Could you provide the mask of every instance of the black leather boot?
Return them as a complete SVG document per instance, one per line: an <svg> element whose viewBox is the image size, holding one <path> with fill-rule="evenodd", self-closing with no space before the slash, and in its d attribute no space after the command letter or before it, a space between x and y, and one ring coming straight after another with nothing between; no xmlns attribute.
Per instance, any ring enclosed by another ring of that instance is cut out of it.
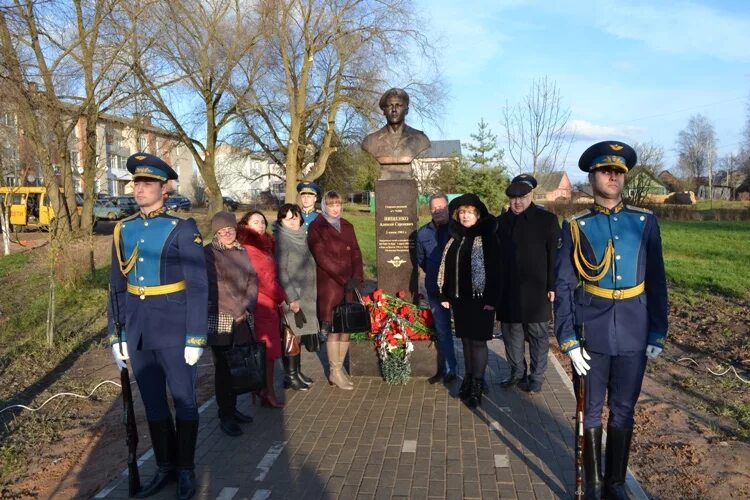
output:
<svg viewBox="0 0 750 500"><path fill-rule="evenodd" d="M483 379L479 378L480 379L472 379L470 389L470 393L464 401L468 408L475 408L481 405L482 393L482 387Z"/></svg>
<svg viewBox="0 0 750 500"><path fill-rule="evenodd" d="M603 484L601 462L602 427L589 428L584 430L584 446L583 451L585 482L585 489L584 496L585 500L601 500L602 496L602 488Z"/></svg>
<svg viewBox="0 0 750 500"><path fill-rule="evenodd" d="M296 356L297 374L298 378L307 386L309 387L313 384L313 379L310 378L303 374L301 370L301 354L300 354Z"/></svg>
<svg viewBox="0 0 750 500"><path fill-rule="evenodd" d="M149 421L148 424L155 458L157 465L157 470L148 485L140 489L136 494L136 498L145 498L156 494L160 491L168 484L175 481L177 477L175 469L175 456L177 447L174 427L171 418L158 421Z"/></svg>
<svg viewBox="0 0 750 500"><path fill-rule="evenodd" d="M609 426L607 430L607 436L606 457L604 483L604 498L608 500L626 500L630 498L628 494L625 484L632 434L632 429L625 429Z"/></svg>
<svg viewBox="0 0 750 500"><path fill-rule="evenodd" d="M284 387L299 391L305 391L309 390L308 386L299 377L300 355L292 357L284 357L286 374L284 381Z"/></svg>
<svg viewBox="0 0 750 500"><path fill-rule="evenodd" d="M196 487L194 469L194 459L198 429L199 420L181 420L177 419L177 469L178 477L177 496L179 500L186 500L191 498L196 492Z"/></svg>
<svg viewBox="0 0 750 500"><path fill-rule="evenodd" d="M463 378L462 383L460 387L457 395L462 401L466 399L469 395L471 390L471 382L473 379L471 374L465 374Z"/></svg>

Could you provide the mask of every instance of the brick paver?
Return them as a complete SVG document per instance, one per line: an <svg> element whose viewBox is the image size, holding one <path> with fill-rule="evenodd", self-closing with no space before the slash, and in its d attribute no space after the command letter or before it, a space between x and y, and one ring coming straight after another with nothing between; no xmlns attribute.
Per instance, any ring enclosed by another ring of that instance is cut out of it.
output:
<svg viewBox="0 0 750 500"><path fill-rule="evenodd" d="M244 435L232 439L221 432L213 399L202 408L196 463L199 498L243 499L288 498L321 499L488 499L524 499L571 498L575 480L573 463L574 399L570 386L551 357L542 393L531 396L517 389L503 389L496 383L509 373L501 339L489 342L491 352L487 374L490 389L478 411L469 410L455 396L460 380L448 387L428 384L424 378L414 378L405 386L389 386L378 378L355 378L355 391L343 391L327 385L319 355L303 352L303 371L317 381L308 392L285 391L287 405L282 411L252 405L249 394L239 397L239 410L253 414L256 422L243 426ZM122 474L97 496L112 499L127 498L127 482ZM147 483L155 467L153 456L148 452L141 468L142 482ZM174 486L168 486L157 498L174 498ZM632 477L628 485L638 488Z"/></svg>

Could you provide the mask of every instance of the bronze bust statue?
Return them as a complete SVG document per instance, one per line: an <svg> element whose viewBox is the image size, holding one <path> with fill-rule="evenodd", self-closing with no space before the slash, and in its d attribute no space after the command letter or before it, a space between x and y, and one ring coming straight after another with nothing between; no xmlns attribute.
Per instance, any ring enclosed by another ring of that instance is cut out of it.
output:
<svg viewBox="0 0 750 500"><path fill-rule="evenodd" d="M410 127L404 122L409 109L409 96L403 89L393 88L384 93L380 99L379 105L387 120L387 124L379 130L366 136L361 147L375 158L381 166L381 180L412 179L411 163L416 156L430 147L430 141L422 131Z"/></svg>

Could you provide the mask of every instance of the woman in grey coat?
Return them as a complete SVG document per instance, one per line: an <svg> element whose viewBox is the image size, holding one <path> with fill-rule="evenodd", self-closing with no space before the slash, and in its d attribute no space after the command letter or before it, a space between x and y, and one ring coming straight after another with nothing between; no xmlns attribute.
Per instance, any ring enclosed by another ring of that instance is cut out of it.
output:
<svg viewBox="0 0 750 500"><path fill-rule="evenodd" d="M278 279L287 296L287 301L283 308L288 323L298 336L317 335L319 330L316 310L317 298L316 265L307 243L307 234L302 225L301 211L296 204L285 204L278 210L277 219L273 225L273 233L276 243L276 259ZM306 390L313 381L301 372L299 353L295 357L283 357L286 374L283 387L297 390Z"/></svg>

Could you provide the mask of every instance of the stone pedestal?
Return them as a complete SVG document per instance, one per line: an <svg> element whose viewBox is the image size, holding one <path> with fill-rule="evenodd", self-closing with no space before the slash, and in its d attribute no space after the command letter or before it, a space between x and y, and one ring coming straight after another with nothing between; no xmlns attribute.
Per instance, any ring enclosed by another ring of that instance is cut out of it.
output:
<svg viewBox="0 0 750 500"><path fill-rule="evenodd" d="M380 370L378 354L373 342L351 342L349 349L349 369L352 376L360 376L383 377ZM430 377L436 373L437 369L437 351L435 345L430 341L413 341L414 349L410 357L411 371L411 377Z"/></svg>
<svg viewBox="0 0 750 500"><path fill-rule="evenodd" d="M390 294L395 294L401 290L416 293L417 279L414 262L415 237L418 223L417 210L417 185L415 179L400 179L398 180L377 180L376 185L376 235L377 277L378 287Z"/></svg>

